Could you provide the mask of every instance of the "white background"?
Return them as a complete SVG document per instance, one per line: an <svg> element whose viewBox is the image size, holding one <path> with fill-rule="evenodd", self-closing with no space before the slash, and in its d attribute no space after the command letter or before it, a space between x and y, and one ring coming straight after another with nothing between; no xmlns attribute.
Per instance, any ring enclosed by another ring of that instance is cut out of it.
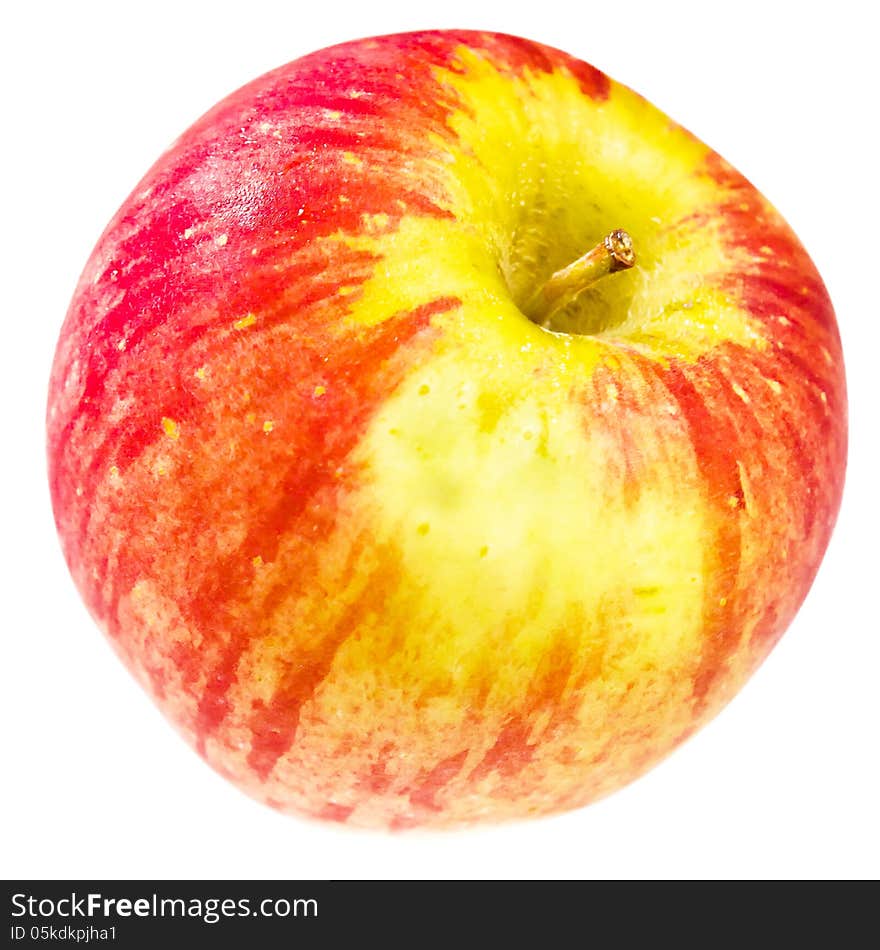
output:
<svg viewBox="0 0 880 950"><path fill-rule="evenodd" d="M878 547L878 275L880 267L876 99L880 90L870 4L654 3L631 0L508 2L379 3L151 2L16 4L3 15L0 241L2 245L2 567L2 838L0 870L4 877L268 878L619 877L877 877L880 867ZM45 476L43 415L53 346L80 270L109 217L165 146L218 99L260 73L319 47L358 36L430 27L472 27L517 33L566 49L641 92L727 157L779 207L811 252L835 302L844 341L851 399L851 454L843 511L824 565L802 611L774 654L722 715L651 774L601 803L557 818L478 831L396 835L356 832L284 817L240 795L185 746L123 669L87 615L68 576L55 536Z"/></svg>

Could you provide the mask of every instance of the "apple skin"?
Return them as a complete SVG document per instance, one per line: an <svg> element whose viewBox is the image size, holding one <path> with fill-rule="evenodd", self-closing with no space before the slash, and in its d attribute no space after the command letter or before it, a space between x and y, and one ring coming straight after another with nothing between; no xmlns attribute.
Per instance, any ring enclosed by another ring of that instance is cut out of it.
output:
<svg viewBox="0 0 880 950"><path fill-rule="evenodd" d="M48 448L52 501L65 557L84 600L124 662L182 734L212 766L251 795L283 811L371 827L448 826L550 813L583 805L635 779L711 718L738 690L784 632L810 587L829 539L841 497L846 457L846 396L839 338L829 297L808 255L772 206L721 158L634 93L560 51L510 36L468 32L423 32L354 42L299 59L234 92L195 124L160 158L111 221L86 266L62 329L49 385ZM517 306L549 273L583 253L614 226L633 234L639 266L597 284L551 333L529 322Z"/></svg>

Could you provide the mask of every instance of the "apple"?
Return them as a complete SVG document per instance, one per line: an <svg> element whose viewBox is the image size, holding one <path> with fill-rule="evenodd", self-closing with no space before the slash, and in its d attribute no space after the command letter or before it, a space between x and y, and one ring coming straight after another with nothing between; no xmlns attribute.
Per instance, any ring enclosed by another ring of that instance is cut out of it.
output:
<svg viewBox="0 0 880 950"><path fill-rule="evenodd" d="M471 32L423 32L361 40L309 55L254 81L210 110L159 159L113 218L85 267L60 334L47 402L51 496L64 555L87 606L128 668L207 763L251 795L283 811L372 827L450 826L557 812L589 803L643 774L719 711L765 658L802 604L826 548L841 498L846 456L846 396L840 343L830 299L807 253L774 208L721 157L630 90L563 52L511 36Z"/></svg>

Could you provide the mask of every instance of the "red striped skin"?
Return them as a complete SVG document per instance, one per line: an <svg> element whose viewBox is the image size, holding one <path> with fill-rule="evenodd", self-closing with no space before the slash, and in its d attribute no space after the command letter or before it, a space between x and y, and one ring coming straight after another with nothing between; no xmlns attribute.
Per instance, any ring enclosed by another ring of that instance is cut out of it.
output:
<svg viewBox="0 0 880 950"><path fill-rule="evenodd" d="M381 227L394 231L403 215L449 216L440 175L432 170L430 136L451 140L450 111L462 105L431 73L436 64L455 71L460 43L477 49L512 74L569 69L585 94L601 101L610 91L606 76L556 51L511 37L466 33L422 33L328 49L268 74L223 101L182 136L145 177L107 228L83 273L61 333L50 383L48 445L52 501L65 556L87 605L126 662L207 760L271 804L338 822L350 821L357 806L317 793L307 805L256 791L296 746L303 708L320 690L340 649L391 597L405 568L393 544L383 551L365 592L327 629L320 618L301 616L301 645L268 697L255 697L247 711L233 708L243 656L256 640L272 638L267 621L297 583L305 587L318 576L321 545L339 525L348 499L361 483L352 452L380 408L438 343L437 317L456 311L460 300L448 295L367 328L346 323L352 291L369 279L379 261L333 237L340 231L358 234L364 215L387 215ZM730 247L774 254L726 277L724 289L764 325L770 351L723 344L696 362L653 360L634 350L621 353L621 371L601 367L574 397L584 405L584 427L606 426L618 452L624 499L636 504L647 458L629 433L662 402L676 406L675 433L690 441L714 527L703 607L704 648L694 675L694 729L704 709L717 709L745 626L754 626L747 649L753 667L767 654L805 596L829 539L842 489L846 450L846 400L839 340L828 295L802 247L782 222L755 220L750 185L714 157L706 169L733 197L719 210ZM562 733L575 716L579 688L593 677L602 658L578 659L578 617L536 668L529 690L476 760L468 746L423 763L402 792L385 765L406 746L387 742L352 784L365 799L401 796L407 805L386 815L391 829L443 823L451 792L463 799L488 777L499 800L516 797L541 767L533 726L534 711L547 711L546 734ZM230 720L249 733L248 775L231 774L220 751ZM154 629L140 621L133 591L145 576L152 585L143 595L173 613ZM595 418L593 408L611 379L620 392L614 421ZM590 799L593 785L548 798L545 811L570 807ZM494 674L490 668L468 698L475 723L487 700ZM600 791L615 750L611 741L595 758ZM412 700L417 707L443 688L426 682ZM352 562L371 546L366 537L352 543ZM769 540L759 526L768 519L783 525ZM787 383L780 395L766 386L767 376ZM106 475L112 468L126 487L117 491ZM644 748L644 768L657 759L656 749ZM346 152L364 161L355 175ZM765 554L743 563L743 550Z"/></svg>
<svg viewBox="0 0 880 950"><path fill-rule="evenodd" d="M721 209L725 240L732 250L747 250L753 262L726 275L723 286L762 326L772 348L762 351L728 345L689 375L696 399L706 408L687 411L706 484L717 488L714 500L719 508L719 557L728 573L736 562L741 532L765 520L789 527L778 534L761 560L761 576L739 577L739 591L767 591L771 576L788 596L763 606L756 595L734 598L722 584L710 595L728 600L724 608L707 605L707 630L718 630L718 636L708 638L697 689L702 698L736 646L737 633L747 612L760 613L753 639L754 664L760 663L784 631L810 587L831 535L842 495L847 451L847 405L842 350L833 308L825 286L800 242L780 219L756 219L751 184L715 154L709 160L708 173L726 188L731 196ZM746 499L730 446L739 447L741 464L750 472L751 489ZM739 507L722 512L721 490L740 498ZM729 382L734 374L749 400L746 407ZM785 380L781 394L767 388L765 377ZM737 526L746 510L751 519ZM681 403L681 387L675 394Z"/></svg>

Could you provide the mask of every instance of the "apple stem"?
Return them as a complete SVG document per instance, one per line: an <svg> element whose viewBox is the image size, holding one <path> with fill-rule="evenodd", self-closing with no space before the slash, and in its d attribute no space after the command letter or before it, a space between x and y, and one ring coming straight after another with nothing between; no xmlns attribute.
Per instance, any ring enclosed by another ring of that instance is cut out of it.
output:
<svg viewBox="0 0 880 950"><path fill-rule="evenodd" d="M553 315L606 275L630 268L636 263L632 239L626 231L617 229L610 232L600 243L569 265L553 273L547 281L535 294L523 309L529 318L543 328L549 328Z"/></svg>

